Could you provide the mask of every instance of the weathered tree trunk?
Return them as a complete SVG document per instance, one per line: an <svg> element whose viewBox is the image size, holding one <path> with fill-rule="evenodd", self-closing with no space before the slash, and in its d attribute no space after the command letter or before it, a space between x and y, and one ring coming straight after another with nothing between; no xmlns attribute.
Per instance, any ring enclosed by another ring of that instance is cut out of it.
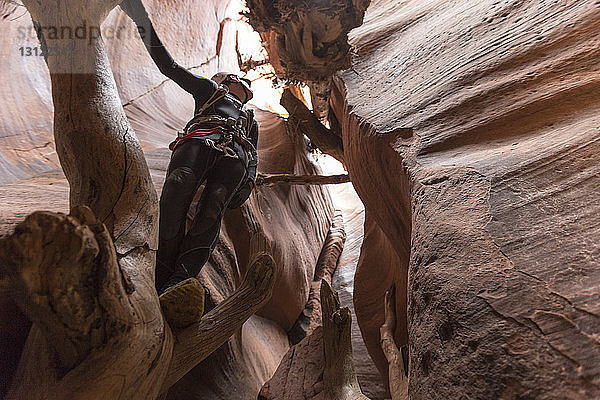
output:
<svg viewBox="0 0 600 400"><path fill-rule="evenodd" d="M144 322L137 319L146 303L156 299L156 295L134 304L135 283L121 270L112 240L105 226L95 218L88 207L75 207L71 216L46 212L34 213L16 228L14 234L0 241L0 252L7 272L12 278L13 295L35 324L8 399L54 398L113 398L152 399L164 392L187 372L221 345L255 312L271 297L275 268L268 243L263 235L255 234L251 242L252 260L244 281L238 290L195 324L177 333L174 349L170 331L164 327L157 346L146 342L155 338L139 328ZM155 319L162 320L157 313Z"/></svg>
<svg viewBox="0 0 600 400"><path fill-rule="evenodd" d="M310 89L312 106L315 114L302 110L299 120L304 127L300 129L324 152L330 154L342 162L343 154L340 135L322 136L329 131L318 122L327 120L329 108L329 99L332 83L331 77L338 71L351 67L350 46L347 39L349 31L361 24L370 0L337 0L324 4L318 1L296 2L288 0L265 1L261 0L248 0L250 23L261 35L269 53L269 60L278 76L296 82L306 82ZM296 106L291 101L289 90L282 98L282 104L293 114L289 106ZM320 143L316 137L321 137Z"/></svg>
<svg viewBox="0 0 600 400"><path fill-rule="evenodd" d="M344 248L344 244L346 239L346 233L342 213L338 210L332 220L330 228L318 260L316 265L314 278L310 288L309 296L305 307L292 328L288 333L289 338L294 345L298 343L308 335L318 326L322 325L322 319L319 313L321 301L320 298L320 288L323 280L331 285L332 278L334 273L337 268L339 259Z"/></svg>
<svg viewBox="0 0 600 400"><path fill-rule="evenodd" d="M67 326L63 330L50 313L29 314L34 324L22 356L21 364L15 376L9 398L153 398L157 395L168 366L172 344L171 335L164 325L153 286L154 249L156 244L157 199L140 146L124 114L99 32L100 25L117 0L92 2L68 1L24 2L34 21L34 25L42 28L38 35L43 47L59 49L58 54L46 57L51 79L54 108L54 127L57 152L70 186L70 208L81 205L89 206L93 212L83 218L78 210L72 215L80 222L62 217L49 218L56 231L64 230L64 235L48 236L55 245L55 257L71 269L70 274L82 274L79 281L69 282L52 279L51 271L45 267L40 273L40 279L57 298L56 302L72 305L64 310L51 308L66 323L80 313L90 318L89 327L80 324L81 335L88 334L90 338L82 337ZM87 247L95 236L100 251L95 258L91 255L77 263L69 262L71 230L101 230L101 224L105 224L107 231L84 239ZM114 286L109 294L90 292L87 297L79 294L89 292L89 285L98 284L98 276L83 274L93 259L107 274L106 280ZM53 39L45 33L48 27L86 28L86 39L63 37ZM41 238L37 235L31 238L31 246L23 248L23 256L34 257L33 264L47 258L51 249L35 241ZM100 307L91 319L87 314L93 305L126 301L118 313L112 308ZM53 304L48 297L37 298L35 289L28 280L29 292L22 295L36 298L40 306ZM106 331L104 337L97 337L89 328L98 326ZM68 354L57 352L66 342L72 342ZM112 332L110 322L113 318L119 321L119 328ZM61 264L51 263L47 267L57 268L57 274L61 275ZM47 234L46 228L31 228L32 232ZM118 264L125 279L112 280L119 276ZM57 354L60 361L57 367L52 361ZM27 224L34 224L39 217L33 217Z"/></svg>
<svg viewBox="0 0 600 400"><path fill-rule="evenodd" d="M157 198L140 145L125 116L100 35L100 24L118 0L88 2L51 0L43 2L25 0L25 4L39 30L38 34L42 47L55 49L46 61L50 72L55 113L54 124L56 147L64 171L70 185L71 216L53 213L34 213L16 228L14 234L0 241L0 259L2 267L11 280L11 293L33 324L7 399L154 399L162 396L171 385L229 338L271 295L275 268L268 244L262 235L255 235L251 249L251 263L244 282L233 295L210 312L199 322L177 333L176 341L162 317L153 281L158 210ZM85 28L85 39L65 36L55 40L44 32L51 27Z"/></svg>
<svg viewBox="0 0 600 400"><path fill-rule="evenodd" d="M346 307L341 309L338 295L331 287L325 278L320 281L320 300L322 312L321 319L322 325L317 326L309 335L289 350L273 377L263 388L258 396L259 400L303 399L308 400L370 400L361 391L356 375L352 351L351 332L351 311ZM336 248L340 248L339 231L336 229L332 235L332 246L324 257L323 262L330 266L337 252ZM327 275L327 268L323 271Z"/></svg>
<svg viewBox="0 0 600 400"><path fill-rule="evenodd" d="M341 308L337 293L333 291L327 282L323 279L321 289L321 298L323 329L323 340L325 365L323 377L325 400L369 400L362 393L356 376L354 362L352 355L351 330L351 313L347 307Z"/></svg>

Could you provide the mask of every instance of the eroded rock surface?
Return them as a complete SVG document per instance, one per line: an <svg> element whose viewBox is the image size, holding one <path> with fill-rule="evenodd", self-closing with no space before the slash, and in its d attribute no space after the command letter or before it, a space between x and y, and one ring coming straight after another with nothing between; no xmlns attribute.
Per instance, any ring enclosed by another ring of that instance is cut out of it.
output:
<svg viewBox="0 0 600 400"><path fill-rule="evenodd" d="M338 292L341 305L348 308L355 314L353 299L355 274L363 240L364 208L350 183L338 185L331 185L329 189L336 206L341 211L346 238L343 250L333 277L327 277L326 280L331 279L333 288ZM307 338L298 345L289 350L271 380L267 382L261 391L261 395L266 399L309 399L315 397L315 392L309 388L317 387L320 393L322 386L322 378L319 378L319 385L315 385L314 372L309 372L308 368L314 368L313 356L305 353L308 339L313 347L316 339L310 335L315 326L321 329L322 320L319 296L308 300L307 308L312 305L313 309L310 315L308 334L311 338ZM355 318L352 322L351 339L356 372L361 389L366 396L374 400L390 398L379 373L368 353L359 328ZM343 172L342 166L334 166L332 161L321 158L320 162L325 163L330 173ZM320 281L314 281L311 290L311 294L320 292ZM318 347L319 367L322 373L322 347ZM308 363L301 372L292 369L291 363L299 370L302 362ZM319 335L319 343L322 343Z"/></svg>
<svg viewBox="0 0 600 400"><path fill-rule="evenodd" d="M598 123L600 116L599 38L600 10L597 3L581 1L545 2L523 0L467 2L373 0L366 13L364 24L348 35L356 53L351 68L335 77L330 104L342 132L345 163L366 209L365 236L355 282L355 310L367 346L382 374L388 369L379 346L379 327L383 321L383 292L395 282L398 295L396 343L410 343L410 393L413 398L456 398L458 394L473 398L594 398L600 396L600 324L598 214ZM325 10L305 25L309 27L329 12Z"/></svg>
<svg viewBox="0 0 600 400"><path fill-rule="evenodd" d="M368 220L371 216L398 256L398 264L360 263L370 274L357 274L356 287L364 286L383 297L381 278L389 283L409 272L410 395L414 398L455 398L457 393L473 398L594 398L600 396L600 318L598 216L598 123L600 116L598 38L594 33L600 25L600 8L591 2L571 1L552 3L531 1L477 2L393 2L373 1L365 17L365 24L350 34L357 53L352 70L339 74L333 108L342 125L347 164L355 187L365 204ZM368 345L378 337L377 329L357 311L372 300L357 293L355 299L358 319ZM376 362L385 369L376 347L370 346ZM371 251L363 244L363 262ZM407 340L400 330L398 340Z"/></svg>

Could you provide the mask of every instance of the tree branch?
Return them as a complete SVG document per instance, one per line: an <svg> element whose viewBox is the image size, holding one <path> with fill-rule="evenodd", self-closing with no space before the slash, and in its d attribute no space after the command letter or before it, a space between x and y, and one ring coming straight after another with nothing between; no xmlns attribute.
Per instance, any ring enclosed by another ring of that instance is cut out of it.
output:
<svg viewBox="0 0 600 400"><path fill-rule="evenodd" d="M261 174L259 173L256 180L256 186L268 186L266 187L277 185L316 185L339 184L351 182L349 175L343 174L326 176L320 175L303 175L281 174Z"/></svg>
<svg viewBox="0 0 600 400"><path fill-rule="evenodd" d="M326 280L330 285L333 274L336 270L339 259L344 248L344 244L346 239L346 235L342 212L337 210L332 220L330 228L321 252L319 256L315 270L315 281Z"/></svg>
<svg viewBox="0 0 600 400"><path fill-rule="evenodd" d="M282 95L280 103L289 112L289 123L292 127L296 127L299 132L307 136L313 143L317 147L323 152L332 156L342 163L344 163L344 153L343 144L341 138L326 128L312 112L307 108L305 104L293 95L289 88L286 88Z"/></svg>
<svg viewBox="0 0 600 400"><path fill-rule="evenodd" d="M57 38L40 33L45 44L49 47L70 49L47 59L52 87L52 96L54 107L54 135L57 152L70 187L70 206L83 205L90 207L98 219L105 224L114 241L118 252L122 254L145 243L155 246L158 200L140 144L124 112L99 30L102 22L108 13L121 0L100 0L93 2L83 2L79 0L50 0L42 2L26 0L25 3L33 18L41 26L61 26L74 27L86 24L96 33L86 40L61 35ZM149 256L146 264L154 264Z"/></svg>
<svg viewBox="0 0 600 400"><path fill-rule="evenodd" d="M267 239L261 234L254 234L251 240L251 254L254 254L242 285L229 297L208 313L197 323L177 333L176 342L168 373L162 388L163 393L200 362L227 341L243 324L246 320L263 306L271 298L275 276L275 262L270 254L271 250Z"/></svg>
<svg viewBox="0 0 600 400"><path fill-rule="evenodd" d="M319 313L319 308L321 303L320 294L320 289L321 281L324 280L331 284L332 277L337 267L340 256L343 250L346 237L342 213L338 210L334 216L327 236L316 264L314 279L311 285L308 300L304 309L288 333L289 338L293 344L297 344L314 330L318 326L322 323Z"/></svg>
<svg viewBox="0 0 600 400"><path fill-rule="evenodd" d="M310 94L313 113L319 120L323 122L327 121L329 112L329 101L332 84L332 77L328 77L324 79L316 81L308 81L307 85L310 89ZM336 134L339 138L342 135L330 128L330 132Z"/></svg>

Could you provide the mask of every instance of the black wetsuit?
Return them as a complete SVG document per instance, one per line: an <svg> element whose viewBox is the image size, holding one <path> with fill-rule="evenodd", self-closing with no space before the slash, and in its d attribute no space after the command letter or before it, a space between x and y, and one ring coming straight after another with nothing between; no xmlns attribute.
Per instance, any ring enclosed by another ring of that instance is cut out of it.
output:
<svg viewBox="0 0 600 400"><path fill-rule="evenodd" d="M160 199L159 245L156 268L156 287L160 294L170 286L189 277L195 277L207 261L217 242L222 218L227 208L239 207L249 196L254 186L257 161L256 152L249 151L238 142L234 142L229 145L238 157L229 157L207 144L206 139L217 141L222 140L223 134L217 133L206 137L182 139L174 148ZM149 53L161 72L193 96L195 100L195 119L202 107L217 90L218 85L212 80L194 75L176 63L161 42L152 26L149 41L147 37L145 43ZM203 116L217 115L226 118L248 117L239 100L231 94L227 94L202 112ZM202 183L206 184L196 209L195 216L188 232L185 231L187 211L196 193ZM248 136L248 140L256 149L258 138L258 125L254 120ZM147 19L144 24L148 25Z"/></svg>

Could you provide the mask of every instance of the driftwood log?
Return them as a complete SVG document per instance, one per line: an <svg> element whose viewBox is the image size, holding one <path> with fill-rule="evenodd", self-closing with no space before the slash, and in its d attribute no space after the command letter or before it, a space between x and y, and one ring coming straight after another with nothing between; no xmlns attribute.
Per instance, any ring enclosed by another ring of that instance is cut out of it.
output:
<svg viewBox="0 0 600 400"><path fill-rule="evenodd" d="M361 391L356 375L352 351L351 330L352 317L350 311L347 307L341 308L339 299L337 294L324 279L321 286L321 299L323 330L323 341L325 364L323 376L324 388L324 399L329 400L369 400Z"/></svg>
<svg viewBox="0 0 600 400"><path fill-rule="evenodd" d="M341 136L323 125L317 116L307 108L305 104L295 96L290 89L286 88L283 93L280 102L283 107L289 112L289 125L300 133L308 137L315 146L324 153L332 156L343 164L344 160L343 156L344 152Z"/></svg>
<svg viewBox="0 0 600 400"><path fill-rule="evenodd" d="M270 299L275 279L274 275L276 268L271 253L271 248L265 236L261 234L254 234L251 240L249 253L253 255L242 285L233 294L208 313L202 317L200 322L177 333L177 341L173 350L173 355L163 387L165 391L180 379L195 366L223 344L237 331L238 331L246 320L257 311Z"/></svg>
<svg viewBox="0 0 600 400"><path fill-rule="evenodd" d="M308 299L305 307L288 334L290 340L294 345L298 343L308 335L318 326L322 324L321 317L319 313L321 301L320 298L320 289L321 283L324 279L330 286L334 272L337 268L340 256L343 251L346 235L342 212L338 210L332 219L330 228L321 252L317 261L314 277L311 285Z"/></svg>
<svg viewBox="0 0 600 400"><path fill-rule="evenodd" d="M0 241L0 266L10 281L10 293L33 324L6 399L161 399L171 385L229 338L256 311L271 297L275 268L266 239L258 231L251 240L250 255L251 263L243 283L233 294L195 324L173 335L161 312L153 281L158 217L158 201L140 145L124 113L98 28L118 0L83 1L79 0L24 0L24 4L30 13L42 47L65 49L46 59L50 75L54 108L54 133L57 152L70 187L70 215L42 212L32 214L16 228L14 233ZM88 26L87 39L45 36L43 27L74 27Z"/></svg>

